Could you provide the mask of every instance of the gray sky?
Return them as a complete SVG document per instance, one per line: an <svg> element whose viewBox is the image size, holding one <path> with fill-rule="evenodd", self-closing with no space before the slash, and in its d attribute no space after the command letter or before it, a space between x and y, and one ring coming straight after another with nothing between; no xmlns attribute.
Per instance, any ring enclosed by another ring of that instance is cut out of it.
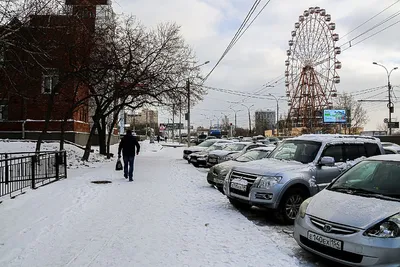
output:
<svg viewBox="0 0 400 267"><path fill-rule="evenodd" d="M250 28L230 51L206 82L207 86L254 93L262 88L265 83L284 74L285 68L286 52L294 25L306 8L318 6L327 10L336 24L335 32L344 37L337 42L337 46L344 44L343 49L349 47L349 41L394 14L400 11L400 1L390 0L304 0L300 1L290 0L272 0ZM244 0L113 0L113 8L117 13L134 14L146 27L153 27L159 23L171 21L181 25L182 34L195 51L200 62L211 61L208 65L201 67L205 76L221 56L248 12L254 1ZM352 41L352 46L336 58L344 64L339 73L342 82L337 86L338 92L354 93L356 99L387 99L385 88L372 90L365 92L358 91L387 85L387 77L384 69L372 64L373 60L379 62L390 68L400 65L399 23L369 39L353 45L366 37L400 20L400 16L396 16L385 24ZM276 100L270 99L247 98L210 90L203 100L191 110L193 124L208 126L210 122L207 118L212 118L214 123L224 113L233 121L233 113L229 108L242 109L238 114L238 126L248 127L247 110L242 106L230 102L242 102L247 105L254 105L253 109L276 109ZM365 130L374 130L388 114L386 103L364 103L370 118ZM265 89L259 93L285 96L285 82L278 82L275 87ZM344 36L382 10L395 2L399 3L347 36ZM400 70L392 72L391 81L392 85L400 85ZM280 114L288 111L287 101L283 100L279 102ZM392 116L400 119L400 102L395 104L395 112ZM160 112L160 122L165 122L172 116L164 112ZM268 1L262 0L256 13ZM395 89L395 94L400 97L400 87Z"/></svg>

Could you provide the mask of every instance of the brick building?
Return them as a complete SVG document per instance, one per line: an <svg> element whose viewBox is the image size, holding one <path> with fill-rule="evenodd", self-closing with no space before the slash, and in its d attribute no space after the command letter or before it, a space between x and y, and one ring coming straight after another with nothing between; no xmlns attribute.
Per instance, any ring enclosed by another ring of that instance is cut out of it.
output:
<svg viewBox="0 0 400 267"><path fill-rule="evenodd" d="M15 19L9 27L0 28L3 32L11 29L15 25L15 30L12 36L14 42L21 46L8 47L0 44L0 138L19 138L36 139L44 127L46 116L50 116L46 139L58 139L62 128L65 132L65 139L78 143L85 143L89 134L90 126L89 102L87 98L89 91L89 86L73 75L88 63L90 53L94 44L93 37L98 19L99 7L111 7L108 0L66 0L66 9L65 14L48 14L31 16L28 24L22 25ZM47 112L52 104L51 113Z"/></svg>

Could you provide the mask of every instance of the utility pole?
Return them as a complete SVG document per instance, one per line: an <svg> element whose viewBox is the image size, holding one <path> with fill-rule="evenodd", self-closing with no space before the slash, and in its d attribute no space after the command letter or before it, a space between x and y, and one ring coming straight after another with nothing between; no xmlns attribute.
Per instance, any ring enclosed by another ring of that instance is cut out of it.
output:
<svg viewBox="0 0 400 267"><path fill-rule="evenodd" d="M187 139L188 147L190 147L190 131L191 133L190 124L190 81L188 78L186 83L187 95L188 104L187 117Z"/></svg>
<svg viewBox="0 0 400 267"><path fill-rule="evenodd" d="M180 108L179 113L179 142L181 145L182 141L181 129L182 127L181 128L182 121L181 123L182 111L182 106L181 97L179 100L179 110Z"/></svg>
<svg viewBox="0 0 400 267"><path fill-rule="evenodd" d="M174 133L175 127L174 123L175 121L175 104L173 104L172 120L172 142L174 142L175 132Z"/></svg>
<svg viewBox="0 0 400 267"><path fill-rule="evenodd" d="M283 98L283 96L279 97L277 97L271 94L267 94L272 97L276 100L276 128L277 132L276 136L279 136L279 99Z"/></svg>
<svg viewBox="0 0 400 267"><path fill-rule="evenodd" d="M186 82L187 95L188 107L187 116L188 134L188 147L190 147L190 131L191 133L190 124L190 82L189 77ZM200 67L209 63L211 62L209 61L204 62L204 63L197 66L190 68L193 69Z"/></svg>
<svg viewBox="0 0 400 267"><path fill-rule="evenodd" d="M249 127L249 135L250 137L252 133L251 126L251 114L250 110L252 106L253 108L254 104L250 106L249 107L243 104L241 105L245 107L246 107L248 111Z"/></svg>
<svg viewBox="0 0 400 267"><path fill-rule="evenodd" d="M389 73L388 69L385 66L377 63L378 62L373 62L374 65L377 65L384 68L387 74L388 84L388 103L387 105L389 113L388 123L389 135L393 134L392 133L392 128L391 121L392 113L394 113L394 105L391 101L391 89L390 76L393 71L398 69L398 67L393 68Z"/></svg>
<svg viewBox="0 0 400 267"><path fill-rule="evenodd" d="M146 114L146 140L148 137L148 109L145 110Z"/></svg>
<svg viewBox="0 0 400 267"><path fill-rule="evenodd" d="M234 120L235 120L234 125L234 133L236 136L237 124L237 113L241 111L242 110L234 110L234 109L230 107L230 108L234 113L234 117L235 115Z"/></svg>

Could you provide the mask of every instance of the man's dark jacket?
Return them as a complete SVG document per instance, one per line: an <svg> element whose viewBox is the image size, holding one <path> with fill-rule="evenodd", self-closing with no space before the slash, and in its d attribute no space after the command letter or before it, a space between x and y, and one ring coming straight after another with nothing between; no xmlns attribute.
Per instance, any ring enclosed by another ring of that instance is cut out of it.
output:
<svg viewBox="0 0 400 267"><path fill-rule="evenodd" d="M135 149L136 147L138 154L140 150L140 146L138 142L136 137L132 135L125 135L122 139L119 145L119 147L118 154L121 155L121 149L123 157L130 157L135 156Z"/></svg>

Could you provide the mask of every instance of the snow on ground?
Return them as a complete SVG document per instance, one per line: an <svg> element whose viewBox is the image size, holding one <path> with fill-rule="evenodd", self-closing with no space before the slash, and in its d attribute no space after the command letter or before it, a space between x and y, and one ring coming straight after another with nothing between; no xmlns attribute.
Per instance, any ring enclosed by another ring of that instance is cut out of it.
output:
<svg viewBox="0 0 400 267"><path fill-rule="evenodd" d="M224 196L207 184L204 173L198 171L181 158L183 148L163 148L158 144L149 144L145 141L142 145L142 152L136 159L136 168L133 183L129 183L122 177L122 173L114 171L114 162L104 162L95 169L83 169L69 170L69 178L41 188L0 204L0 266L10 267L81 266L192 266L300 266L299 261L293 256L288 254L287 249L281 243L284 239L274 232L267 233L248 220L232 207ZM96 185L90 182L94 180L111 180L111 184Z"/></svg>
<svg viewBox="0 0 400 267"><path fill-rule="evenodd" d="M91 148L95 151L90 154L88 162L83 162L81 159L85 150L70 144L65 144L64 146L67 153L67 160L69 169L73 168L90 167L95 168L104 163L105 162L114 162L116 158L112 159L107 159L104 155L100 155L98 146L94 146ZM36 142L30 141L0 140L0 153L23 152L34 152L36 147ZM156 152L163 148L161 145L151 144L150 145L148 141L140 142L142 147L142 151L145 152L151 151ZM41 148L42 151L59 151L59 142L45 142L47 143L42 143ZM118 144L112 145L112 151L117 152ZM117 153L114 153L116 157Z"/></svg>

